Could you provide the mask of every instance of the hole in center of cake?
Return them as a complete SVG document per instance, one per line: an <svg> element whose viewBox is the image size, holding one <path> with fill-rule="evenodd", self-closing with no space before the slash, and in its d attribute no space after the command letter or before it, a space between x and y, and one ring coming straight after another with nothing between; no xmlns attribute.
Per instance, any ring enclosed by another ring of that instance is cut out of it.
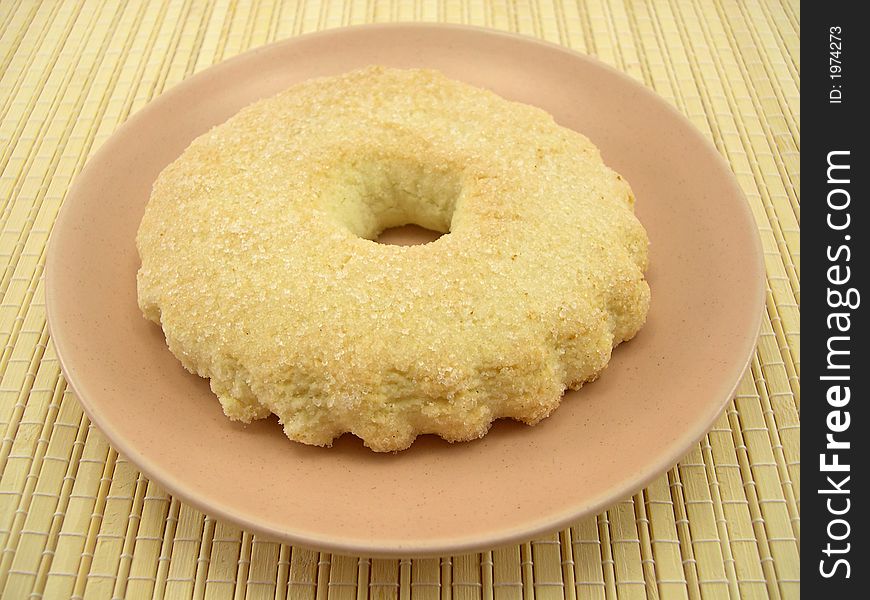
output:
<svg viewBox="0 0 870 600"><path fill-rule="evenodd" d="M406 225L402 226L388 228L381 232L375 241L382 244L406 246L427 244L440 238L445 233L425 228L417 225Z"/></svg>
<svg viewBox="0 0 870 600"><path fill-rule="evenodd" d="M450 232L455 208L461 189L461 174L442 165L433 166L417 159L389 158L383 157L377 160L368 160L337 166L330 175L331 183L321 197L322 205L336 219L357 236L387 245L418 245L432 242Z"/></svg>

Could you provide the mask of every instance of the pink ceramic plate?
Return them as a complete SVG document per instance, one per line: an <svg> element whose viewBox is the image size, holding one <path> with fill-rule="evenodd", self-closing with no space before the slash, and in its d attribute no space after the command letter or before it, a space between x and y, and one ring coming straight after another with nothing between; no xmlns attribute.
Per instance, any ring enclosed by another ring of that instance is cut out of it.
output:
<svg viewBox="0 0 870 600"><path fill-rule="evenodd" d="M753 351L760 323L764 278L761 249L753 217L727 165L708 142L668 104L636 82L597 61L555 46L507 34L470 28L419 24L367 26L309 35L261 48L205 71L169 91L124 124L88 163L66 200L53 232L46 268L47 308L53 339L67 379L91 418L119 451L174 494L206 512L266 536L306 546L362 555L436 555L490 547L553 531L626 497L674 464L707 431L733 393ZM602 150L606 162L630 180L637 197L637 214L650 233L652 306L647 324L633 341L619 347L600 380L566 396L560 409L536 427L500 421L483 440L452 445L426 435L409 450L393 455L374 454L346 434L329 450L288 442L274 418L246 426L228 422L205 381L187 373L165 347L161 330L141 317L136 301L134 237L156 175L197 136L249 103L307 78L338 73L371 64L425 66L551 112L559 123L587 134Z"/></svg>

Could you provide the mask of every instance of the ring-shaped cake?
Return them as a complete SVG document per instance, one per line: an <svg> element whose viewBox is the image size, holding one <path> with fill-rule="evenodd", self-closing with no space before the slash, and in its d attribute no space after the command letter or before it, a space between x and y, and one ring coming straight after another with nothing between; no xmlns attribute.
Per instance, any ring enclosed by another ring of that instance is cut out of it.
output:
<svg viewBox="0 0 870 600"><path fill-rule="evenodd" d="M372 67L337 76L310 80L250 106L197 139L157 179L136 239L142 264L138 274L138 302L145 316L162 326L169 348L189 371L208 378L228 417L245 422L277 414L289 439L323 446L350 431L376 452L406 449L419 434L433 433L453 442L484 436L494 419L506 417L534 424L556 409L565 390L595 379L608 363L613 347L637 334L649 308L646 232L633 213L634 198L627 182L604 164L597 148L585 136L556 124L548 113L426 70ZM384 229L411 223L445 233L432 243L413 246L384 245L374 241Z"/></svg>

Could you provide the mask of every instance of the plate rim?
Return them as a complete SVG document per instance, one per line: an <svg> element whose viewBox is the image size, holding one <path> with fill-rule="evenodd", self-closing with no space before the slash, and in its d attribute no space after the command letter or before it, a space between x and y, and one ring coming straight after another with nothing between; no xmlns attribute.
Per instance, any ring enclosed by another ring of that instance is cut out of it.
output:
<svg viewBox="0 0 870 600"><path fill-rule="evenodd" d="M157 482L171 494L204 513L227 520L264 537L307 548L375 557L423 557L477 551L523 541L558 530L585 516L598 512L630 494L634 494L674 466L705 435L733 397L756 351L766 305L766 270L760 233L749 203L730 166L712 142L677 108L644 84L597 58L554 43L521 34L472 25L416 22L393 22L337 27L287 38L254 48L210 66L165 90L121 123L90 157L69 188L52 226L47 245L44 272L47 327L64 377L88 417L116 450L124 456L150 480ZM754 272L756 307L751 329L755 335L747 335L737 359L730 366L735 376L727 394L710 404L711 410L691 428L670 443L668 452L664 452L637 476L624 478L619 483L594 497L560 512L517 526L505 527L485 536L441 538L434 544L418 539L411 543L406 540L379 540L375 544L357 539L321 535L303 528L292 531L270 526L237 513L212 498L200 496L126 443L124 436L113 428L111 421L103 419L87 397L80 393L82 386L76 374L74 352L70 350L62 327L56 325L62 321L54 287L60 266L55 231L63 229L77 197L82 194L90 174L125 134L148 115L158 110L189 85L213 77L217 71L279 46L293 45L314 38L340 37L349 31L398 29L456 30L476 35L507 38L515 43L537 45L592 64L619 79L646 100L657 103L691 131L727 177L741 215L750 227L753 261L746 267Z"/></svg>

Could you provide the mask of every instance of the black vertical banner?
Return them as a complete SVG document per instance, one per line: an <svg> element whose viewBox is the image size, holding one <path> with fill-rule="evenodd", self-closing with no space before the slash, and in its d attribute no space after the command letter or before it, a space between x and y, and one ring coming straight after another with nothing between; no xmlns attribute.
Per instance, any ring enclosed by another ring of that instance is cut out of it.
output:
<svg viewBox="0 0 870 600"><path fill-rule="evenodd" d="M866 79L868 40L870 33L858 13L864 3L834 2L803 3L801 49L803 85L801 92L803 143L801 163L803 186L802 255L807 292L802 307L802 401L801 405L802 457L802 502L801 579L806 598L867 598L868 569L867 491L870 481L867 465L870 430L867 413L870 368L866 311L870 305L870 292L866 288L868 217L867 115L870 110Z"/></svg>

